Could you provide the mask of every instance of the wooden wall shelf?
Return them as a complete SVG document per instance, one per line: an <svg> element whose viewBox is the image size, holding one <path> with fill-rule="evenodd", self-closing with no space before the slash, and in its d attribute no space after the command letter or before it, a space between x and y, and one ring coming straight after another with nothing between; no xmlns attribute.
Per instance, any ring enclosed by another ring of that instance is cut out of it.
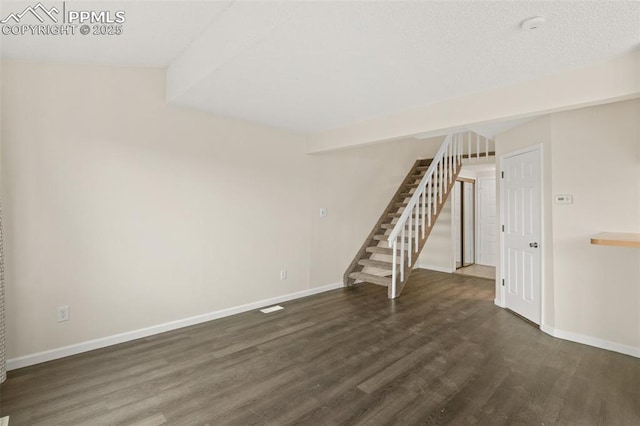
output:
<svg viewBox="0 0 640 426"><path fill-rule="evenodd" d="M604 232L595 235L591 237L591 244L625 247L640 248L640 233L622 233Z"/></svg>

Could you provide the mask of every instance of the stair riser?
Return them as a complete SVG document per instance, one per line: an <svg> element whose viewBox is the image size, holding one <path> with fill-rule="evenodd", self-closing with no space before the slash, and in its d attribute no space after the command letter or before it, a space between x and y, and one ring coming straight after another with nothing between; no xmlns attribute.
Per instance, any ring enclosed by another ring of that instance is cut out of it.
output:
<svg viewBox="0 0 640 426"><path fill-rule="evenodd" d="M388 287L391 283L391 277L385 277L368 274L360 272L354 272L349 275L350 279L359 280Z"/></svg>

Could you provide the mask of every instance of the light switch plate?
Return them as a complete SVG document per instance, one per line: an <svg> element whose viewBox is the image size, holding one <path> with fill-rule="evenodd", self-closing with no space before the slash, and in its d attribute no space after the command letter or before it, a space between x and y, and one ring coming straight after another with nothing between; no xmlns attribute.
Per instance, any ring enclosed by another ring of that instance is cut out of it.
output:
<svg viewBox="0 0 640 426"><path fill-rule="evenodd" d="M557 194L559 195L555 195L554 199L556 204L573 204L573 196L570 194Z"/></svg>

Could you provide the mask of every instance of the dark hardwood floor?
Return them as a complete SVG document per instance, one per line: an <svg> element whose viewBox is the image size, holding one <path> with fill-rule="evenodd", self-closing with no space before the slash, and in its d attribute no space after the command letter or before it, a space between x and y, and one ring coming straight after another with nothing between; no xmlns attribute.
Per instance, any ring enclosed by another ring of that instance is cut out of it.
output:
<svg viewBox="0 0 640 426"><path fill-rule="evenodd" d="M455 425L640 425L640 359L551 338L526 322L493 305L493 280L416 270L398 301L387 300L385 287L366 284L330 292L282 304L285 310L269 314L251 312L11 372L0 390L0 415L11 415L11 425L162 425L283 425L290 424L313 425L363 424L372 425L450 424Z"/></svg>

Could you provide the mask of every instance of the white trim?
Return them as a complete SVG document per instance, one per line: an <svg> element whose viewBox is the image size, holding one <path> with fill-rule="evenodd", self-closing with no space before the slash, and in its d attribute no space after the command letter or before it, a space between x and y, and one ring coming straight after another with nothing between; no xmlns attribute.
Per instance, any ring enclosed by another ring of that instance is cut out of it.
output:
<svg viewBox="0 0 640 426"><path fill-rule="evenodd" d="M504 172L503 162L506 155L501 155L498 159L496 166L496 182L497 186L496 191L496 196L500 198L497 208L498 219L497 222L499 236L498 243L498 248L497 259L499 263L499 267L496 267L496 285L499 290L496 294L497 305L506 309L505 298L505 289L503 283L505 273L504 244L504 233L501 229L504 223L504 186L502 180L502 175Z"/></svg>
<svg viewBox="0 0 640 426"><path fill-rule="evenodd" d="M497 297L494 300L494 304L502 308L506 308L506 307L500 299L501 298Z"/></svg>
<svg viewBox="0 0 640 426"><path fill-rule="evenodd" d="M450 212L450 224L449 222L451 249L451 257L450 259L452 263L449 271L445 269L447 268L427 266L426 269L437 270L435 271L451 273L455 272L457 268L456 251L456 217L458 213L456 209L456 204L455 200L456 194L456 189L455 182L452 188L446 201L450 203L451 207ZM443 206L440 208L444 208L444 204Z"/></svg>
<svg viewBox="0 0 640 426"><path fill-rule="evenodd" d="M339 282L292 293L221 310L140 329L79 343L7 360L7 370L13 370L85 352L110 346L178 329L241 313L292 300L344 287L343 283Z"/></svg>
<svg viewBox="0 0 640 426"><path fill-rule="evenodd" d="M480 199L479 194L480 183L480 179L486 179L487 177L478 178L477 175L474 184L474 263L479 265L480 251L480 207L479 203ZM496 222L498 221L497 204L496 206ZM496 196L496 203L497 201L497 194Z"/></svg>
<svg viewBox="0 0 640 426"><path fill-rule="evenodd" d="M565 340L587 345L635 357L640 358L640 347L635 347L622 344L594 337L556 329L550 326L543 324L540 328L542 331L554 337Z"/></svg>
<svg viewBox="0 0 640 426"><path fill-rule="evenodd" d="M418 263L417 268L426 269L439 272L448 273L454 273L455 269L440 266L425 264L419 264Z"/></svg>

